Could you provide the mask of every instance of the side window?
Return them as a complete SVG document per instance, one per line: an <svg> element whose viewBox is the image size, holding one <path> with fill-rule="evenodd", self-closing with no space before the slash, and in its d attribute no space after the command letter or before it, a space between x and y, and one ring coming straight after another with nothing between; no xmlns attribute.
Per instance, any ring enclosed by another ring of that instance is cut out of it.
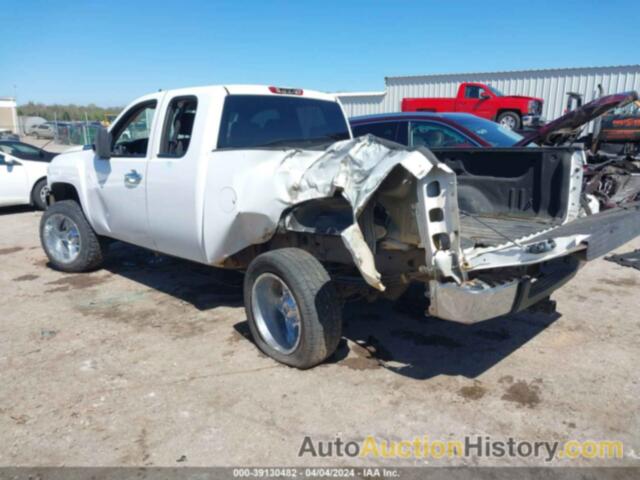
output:
<svg viewBox="0 0 640 480"><path fill-rule="evenodd" d="M155 112L157 102L155 100L132 107L112 130L112 156L117 157L146 157L151 128Z"/></svg>
<svg viewBox="0 0 640 480"><path fill-rule="evenodd" d="M441 124L429 122L412 122L410 131L411 135L411 145L415 147L425 146L429 148L457 147L468 146L472 146L475 144L458 132L448 127Z"/></svg>
<svg viewBox="0 0 640 480"><path fill-rule="evenodd" d="M197 98L194 96L185 96L172 99L167 109L160 148L159 156L170 157L181 157L185 155L188 149L192 135L197 106Z"/></svg>
<svg viewBox="0 0 640 480"><path fill-rule="evenodd" d="M482 90L480 86L477 86L469 85L465 87L465 98L472 99L479 99Z"/></svg>
<svg viewBox="0 0 640 480"><path fill-rule="evenodd" d="M400 122L381 122L379 123L374 123L356 126L352 127L352 130L354 137L359 137L368 134L381 138L393 141L398 143L397 134Z"/></svg>
<svg viewBox="0 0 640 480"><path fill-rule="evenodd" d="M22 144L15 144L11 146L14 150L14 152L9 152L15 155L16 153L20 153L33 156L39 156L40 154L40 150L34 147L28 145Z"/></svg>

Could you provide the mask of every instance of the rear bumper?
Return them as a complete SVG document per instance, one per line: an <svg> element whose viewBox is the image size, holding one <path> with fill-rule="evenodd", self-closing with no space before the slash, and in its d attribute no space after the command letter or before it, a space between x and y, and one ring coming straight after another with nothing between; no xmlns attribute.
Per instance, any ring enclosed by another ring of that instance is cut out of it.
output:
<svg viewBox="0 0 640 480"><path fill-rule="evenodd" d="M640 204L636 203L627 207L609 210L595 215L584 217L529 240L523 247L553 239L554 248L542 254L527 253L520 247L504 248L495 254L488 254L484 267L487 271L478 275L475 279L463 283L431 281L429 285L430 305L430 314L443 319L470 324L524 310L549 296L573 277L582 263L599 257L640 235ZM533 270L538 270L538 274L506 279L499 272L508 272L503 267L519 266L531 265ZM540 257L538 262L532 261L536 256Z"/></svg>
<svg viewBox="0 0 640 480"><path fill-rule="evenodd" d="M503 281L498 284L477 279L463 284L430 282L430 314L439 318L466 324L471 324L509 314L517 313L530 307L550 296L553 292L570 280L577 272L581 263L576 257L572 256L545 264L540 275L535 276L526 276L519 279Z"/></svg>

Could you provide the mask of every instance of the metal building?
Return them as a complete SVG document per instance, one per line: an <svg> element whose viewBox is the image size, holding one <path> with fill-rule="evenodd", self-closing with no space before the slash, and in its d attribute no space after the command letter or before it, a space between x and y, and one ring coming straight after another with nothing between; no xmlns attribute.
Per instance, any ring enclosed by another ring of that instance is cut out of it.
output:
<svg viewBox="0 0 640 480"><path fill-rule="evenodd" d="M15 100L10 97L0 97L0 131L7 131L17 133L18 131L18 123L17 108Z"/></svg>
<svg viewBox="0 0 640 480"><path fill-rule="evenodd" d="M602 85L604 94L633 90L640 91L640 65L552 69L478 73L385 77L386 91L380 92L338 93L348 115L353 116L380 113L399 112L403 97L452 97L456 95L459 84L465 81L472 81L490 84L507 95L522 95L539 97L544 100L543 116L549 121L562 115L566 104L567 92L583 93L585 102L592 100L596 93L598 85Z"/></svg>

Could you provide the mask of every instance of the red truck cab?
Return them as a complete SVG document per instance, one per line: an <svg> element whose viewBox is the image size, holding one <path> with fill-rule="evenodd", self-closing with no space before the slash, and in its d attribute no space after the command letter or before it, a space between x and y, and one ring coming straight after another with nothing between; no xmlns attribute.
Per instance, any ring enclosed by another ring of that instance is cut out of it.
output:
<svg viewBox="0 0 640 480"><path fill-rule="evenodd" d="M514 130L539 126L542 122L541 116L543 100L539 98L523 96L506 96L494 88L486 84L471 82L464 82L459 86L457 96L453 98L403 98L401 108L402 112L461 112L470 113L483 118L498 122L505 127Z"/></svg>

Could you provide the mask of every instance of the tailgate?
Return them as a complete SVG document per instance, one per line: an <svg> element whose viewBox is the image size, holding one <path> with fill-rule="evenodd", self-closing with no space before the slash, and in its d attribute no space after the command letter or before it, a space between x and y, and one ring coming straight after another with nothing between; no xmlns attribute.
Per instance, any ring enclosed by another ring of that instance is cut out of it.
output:
<svg viewBox="0 0 640 480"><path fill-rule="evenodd" d="M557 228L549 232L534 238L531 242L541 241L566 237L585 236L582 242L586 245L586 260L589 261L606 254L640 235L640 201L636 203L612 209L593 215L581 218Z"/></svg>

